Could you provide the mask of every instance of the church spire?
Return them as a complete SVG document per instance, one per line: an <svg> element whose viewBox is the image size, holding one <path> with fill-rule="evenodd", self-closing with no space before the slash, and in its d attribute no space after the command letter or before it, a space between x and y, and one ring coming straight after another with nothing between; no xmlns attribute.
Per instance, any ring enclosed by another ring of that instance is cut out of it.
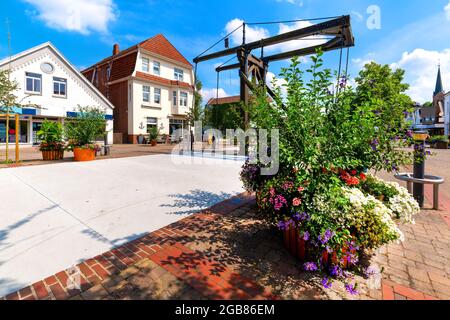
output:
<svg viewBox="0 0 450 320"><path fill-rule="evenodd" d="M443 88L441 74L440 67L440 63L438 66L438 71L436 85L435 90L433 96L435 96L440 93L444 91Z"/></svg>

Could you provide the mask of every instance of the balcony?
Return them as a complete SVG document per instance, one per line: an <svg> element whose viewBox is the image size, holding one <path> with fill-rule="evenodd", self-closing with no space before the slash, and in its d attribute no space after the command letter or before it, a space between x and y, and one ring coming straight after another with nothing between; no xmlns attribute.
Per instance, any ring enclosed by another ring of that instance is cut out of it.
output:
<svg viewBox="0 0 450 320"><path fill-rule="evenodd" d="M171 114L174 115L186 115L188 112L188 107L182 106L176 106L172 105L171 110Z"/></svg>

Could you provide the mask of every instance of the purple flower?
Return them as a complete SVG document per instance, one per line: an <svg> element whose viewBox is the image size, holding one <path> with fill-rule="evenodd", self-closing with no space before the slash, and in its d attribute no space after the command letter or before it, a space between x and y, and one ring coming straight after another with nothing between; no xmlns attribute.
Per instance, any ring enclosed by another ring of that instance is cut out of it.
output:
<svg viewBox="0 0 450 320"><path fill-rule="evenodd" d="M325 278L322 279L322 286L326 289L328 289L332 287L332 283L329 279L325 277Z"/></svg>
<svg viewBox="0 0 450 320"><path fill-rule="evenodd" d="M309 215L305 212L300 212L302 213L297 212L294 216L294 219L298 221L302 221L309 220Z"/></svg>
<svg viewBox="0 0 450 320"><path fill-rule="evenodd" d="M413 131L412 130L408 130L406 133L406 137L407 136L410 138L414 137L413 136Z"/></svg>
<svg viewBox="0 0 450 320"><path fill-rule="evenodd" d="M330 255L333 251L333 249L331 248L327 245L326 248L326 250Z"/></svg>
<svg viewBox="0 0 450 320"><path fill-rule="evenodd" d="M327 229L323 236L319 236L318 239L323 245L327 243L334 235L334 234L331 230Z"/></svg>
<svg viewBox="0 0 450 320"><path fill-rule="evenodd" d="M279 221L277 225L280 230L286 230L287 228L287 227L284 221Z"/></svg>
<svg viewBox="0 0 450 320"><path fill-rule="evenodd" d="M345 284L345 288L349 294L354 295L356 295L360 293L357 291L355 286L351 284Z"/></svg>
<svg viewBox="0 0 450 320"><path fill-rule="evenodd" d="M308 231L305 231L303 235L303 239L304 241L308 241L310 239L310 235Z"/></svg>
<svg viewBox="0 0 450 320"><path fill-rule="evenodd" d="M313 262L305 262L303 266L304 270L309 271L317 271L318 269L317 265Z"/></svg>
<svg viewBox="0 0 450 320"><path fill-rule="evenodd" d="M342 276L342 269L337 265L333 265L335 266L332 266L330 270L330 274L331 276L336 277Z"/></svg>

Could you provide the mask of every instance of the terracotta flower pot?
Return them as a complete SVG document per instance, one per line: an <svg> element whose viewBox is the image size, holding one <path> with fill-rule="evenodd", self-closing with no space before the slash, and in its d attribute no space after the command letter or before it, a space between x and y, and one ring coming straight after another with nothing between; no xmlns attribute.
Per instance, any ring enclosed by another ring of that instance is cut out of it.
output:
<svg viewBox="0 0 450 320"><path fill-rule="evenodd" d="M91 161L95 160L95 150L89 149L78 148L74 148L74 157L75 161Z"/></svg>
<svg viewBox="0 0 450 320"><path fill-rule="evenodd" d="M283 231L283 240L284 245L288 251L302 262L306 262L310 257L308 253L309 251L309 242L304 240L300 237L298 228L294 228L290 227L289 229ZM336 252L329 254L326 250L322 252L321 262L322 260L322 265L327 266L335 265L339 263L337 257ZM347 261L344 261L341 266L341 267L345 269L349 267ZM348 248L344 247L341 251L344 253L348 251ZM356 251L352 249L352 253L356 253Z"/></svg>
<svg viewBox="0 0 450 320"><path fill-rule="evenodd" d="M151 140L151 146L156 146L157 144L157 140Z"/></svg>
<svg viewBox="0 0 450 320"><path fill-rule="evenodd" d="M64 154L64 150L48 150L46 151L42 151L43 160L48 161L56 160L60 160L63 159Z"/></svg>
<svg viewBox="0 0 450 320"><path fill-rule="evenodd" d="M437 141L435 144L435 148L438 149L448 149L448 147L449 143L444 141Z"/></svg>

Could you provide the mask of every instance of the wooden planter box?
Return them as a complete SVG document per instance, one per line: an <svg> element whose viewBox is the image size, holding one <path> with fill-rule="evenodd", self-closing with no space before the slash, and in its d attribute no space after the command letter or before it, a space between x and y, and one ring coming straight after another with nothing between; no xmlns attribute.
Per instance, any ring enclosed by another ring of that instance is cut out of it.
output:
<svg viewBox="0 0 450 320"><path fill-rule="evenodd" d="M309 246L310 246L309 242L304 240L299 236L299 232L298 228L291 228L283 231L283 240L285 248L294 256L299 259L300 262L307 262L311 257ZM321 261L323 266L329 266L338 264L338 260L335 251L330 255L327 251L323 251ZM342 264L342 268L347 268L348 266L347 260ZM342 251L346 252L347 248L343 248Z"/></svg>
<svg viewBox="0 0 450 320"><path fill-rule="evenodd" d="M435 143L435 148L438 149L448 149L448 144L449 144L448 142L438 141L436 142Z"/></svg>
<svg viewBox="0 0 450 320"><path fill-rule="evenodd" d="M78 148L74 148L74 157L75 161L91 161L95 160L95 150L89 149Z"/></svg>
<svg viewBox="0 0 450 320"><path fill-rule="evenodd" d="M64 154L64 150L52 150L48 151L40 151L42 152L43 160L48 161L55 160L59 160L63 159Z"/></svg>

